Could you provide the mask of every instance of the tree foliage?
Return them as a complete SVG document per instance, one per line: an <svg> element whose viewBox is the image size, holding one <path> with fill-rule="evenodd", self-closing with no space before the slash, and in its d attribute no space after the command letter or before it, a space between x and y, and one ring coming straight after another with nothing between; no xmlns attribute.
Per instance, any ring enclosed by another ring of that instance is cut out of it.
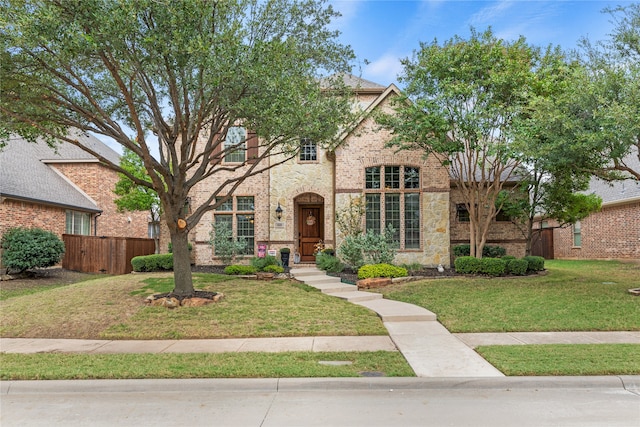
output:
<svg viewBox="0 0 640 427"><path fill-rule="evenodd" d="M244 180L297 155L302 136L327 146L350 119L350 104L338 80L325 77L349 71L353 54L350 48L340 44L328 25L337 14L322 0L249 0L227 1L178 0L86 0L74 2L47 0L4 0L0 5L3 74L0 84L0 126L5 137L12 132L27 136L42 134L80 146L106 165L128 177L134 184L156 190L173 245L175 293L189 296L193 291L186 234L199 222L203 215L217 207L216 196L231 194ZM109 137L141 158L149 179L141 178L80 144L70 128ZM239 148L224 145L227 131L236 124L256 132L261 145L256 158L234 165L224 164L225 153ZM201 203L185 214L184 206L191 190L204 179L231 172Z"/></svg>
<svg viewBox="0 0 640 427"><path fill-rule="evenodd" d="M382 115L377 121L394 133L392 144L402 149L419 149L435 157L450 170L451 177L462 196L470 217L471 255L481 257L488 230L499 208L495 203L504 185L513 178L520 159L512 146L511 131L514 121L529 103L529 93L537 78L542 78L535 70L540 61L539 51L528 45L523 38L510 42L499 39L489 30L479 33L472 29L471 38L465 40L457 36L442 44L435 40L431 44L423 43L411 59L403 59L404 73L400 80L406 83L406 94L395 102L395 114Z"/></svg>

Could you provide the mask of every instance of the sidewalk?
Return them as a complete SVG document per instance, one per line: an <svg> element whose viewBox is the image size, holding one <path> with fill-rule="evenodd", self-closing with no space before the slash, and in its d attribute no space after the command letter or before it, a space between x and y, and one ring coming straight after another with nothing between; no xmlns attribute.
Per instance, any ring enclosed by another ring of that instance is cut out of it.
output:
<svg viewBox="0 0 640 427"><path fill-rule="evenodd" d="M627 343L640 344L640 331L620 332L521 332L499 333L465 333L451 334L438 322L435 314L423 308L397 301L382 299L382 294L358 291L355 286L341 283L339 278L331 277L313 266L295 268L291 271L295 278L328 294L371 309L379 315L388 331L390 336L296 337L186 340L94 340L62 339L0 338L0 352L13 353L37 353L46 352L102 354L121 353L201 353L307 351L318 352L349 351L400 351L411 366L418 377L503 377L501 373L476 353L473 348L482 345L569 344Z"/></svg>

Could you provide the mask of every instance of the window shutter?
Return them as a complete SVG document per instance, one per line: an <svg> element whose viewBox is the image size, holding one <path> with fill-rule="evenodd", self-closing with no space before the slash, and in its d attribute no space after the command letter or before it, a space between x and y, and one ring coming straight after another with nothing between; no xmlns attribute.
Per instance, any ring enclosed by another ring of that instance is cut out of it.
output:
<svg viewBox="0 0 640 427"><path fill-rule="evenodd" d="M216 134L213 139L213 149L211 153L211 157L210 160L212 164L218 164L222 162L222 157L221 159L222 153L223 143L220 139L220 134Z"/></svg>
<svg viewBox="0 0 640 427"><path fill-rule="evenodd" d="M247 160L246 158L247 163L256 163L258 159L258 136L254 131L248 130L247 133Z"/></svg>

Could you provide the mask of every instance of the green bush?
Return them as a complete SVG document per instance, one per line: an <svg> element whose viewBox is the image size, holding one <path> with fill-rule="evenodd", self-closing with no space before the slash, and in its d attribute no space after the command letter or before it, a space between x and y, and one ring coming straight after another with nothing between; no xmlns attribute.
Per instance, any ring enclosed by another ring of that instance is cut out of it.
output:
<svg viewBox="0 0 640 427"><path fill-rule="evenodd" d="M134 271L139 272L161 271L165 270L168 271L173 270L173 256L170 252L169 254L156 254L134 257L131 261L132 267Z"/></svg>
<svg viewBox="0 0 640 427"><path fill-rule="evenodd" d="M58 264L61 260L65 251L65 247L62 241L56 234L42 229L36 228L29 229L28 228L10 228L1 238L2 256L2 261L9 271L23 272L29 269L49 267Z"/></svg>
<svg viewBox="0 0 640 427"><path fill-rule="evenodd" d="M326 254L331 256L335 256L335 250L331 248L326 248L322 250L321 253Z"/></svg>
<svg viewBox="0 0 640 427"><path fill-rule="evenodd" d="M248 275L253 274L256 272L256 268L250 265L231 265L226 267L225 266L224 273L230 275Z"/></svg>
<svg viewBox="0 0 640 427"><path fill-rule="evenodd" d="M485 274L496 277L501 275L505 273L506 262L499 258L482 258L480 265L480 273Z"/></svg>
<svg viewBox="0 0 640 427"><path fill-rule="evenodd" d="M453 247L453 251L455 256L458 257L466 256L470 256L470 245L468 244L461 244Z"/></svg>
<svg viewBox="0 0 640 427"><path fill-rule="evenodd" d="M316 255L316 264L319 269L330 272L340 272L344 270L344 265L337 257L333 256L328 253L323 251Z"/></svg>
<svg viewBox="0 0 640 427"><path fill-rule="evenodd" d="M256 268L257 271L265 271L265 268L270 265L274 265L278 266L280 265L278 260L275 256L268 255L264 257L256 257L252 258L250 262L252 266Z"/></svg>
<svg viewBox="0 0 640 427"><path fill-rule="evenodd" d="M527 257L522 258L528 262L528 271L530 271L535 272L544 270L544 258L539 256L525 256Z"/></svg>
<svg viewBox="0 0 640 427"><path fill-rule="evenodd" d="M361 279L383 277L393 278L398 277L404 277L408 275L407 268L399 267L384 263L381 264L370 264L362 266L358 271L358 278Z"/></svg>
<svg viewBox="0 0 640 427"><path fill-rule="evenodd" d="M506 249L500 246L496 246L484 245L482 253L483 259L484 257L491 258L503 258L506 254ZM463 256L470 256L470 244L461 244L453 247L454 255L458 257Z"/></svg>
<svg viewBox="0 0 640 427"><path fill-rule="evenodd" d="M397 252L398 242L394 241L395 231L390 224L384 231L384 233L377 233L371 230L364 234L355 235L346 237L339 248L339 257L352 268L357 269L366 264L378 264L385 263L390 264L394 259Z"/></svg>
<svg viewBox="0 0 640 427"><path fill-rule="evenodd" d="M506 255L506 249L500 246L490 246L486 245L483 249L483 259L484 257L491 258L500 258Z"/></svg>
<svg viewBox="0 0 640 427"><path fill-rule="evenodd" d="M457 273L466 274L479 274L481 267L481 260L477 258L468 256L462 256L455 259L454 264L455 269Z"/></svg>
<svg viewBox="0 0 640 427"><path fill-rule="evenodd" d="M506 272L515 275L526 275L528 267L528 261L524 259L514 259L507 260Z"/></svg>
<svg viewBox="0 0 640 427"><path fill-rule="evenodd" d="M500 258L503 259L503 260L509 262L507 261L518 259L515 256L507 255L503 256Z"/></svg>
<svg viewBox="0 0 640 427"><path fill-rule="evenodd" d="M264 272L273 273L279 274L284 272L284 268L279 265L275 265L272 264L265 266L263 270Z"/></svg>

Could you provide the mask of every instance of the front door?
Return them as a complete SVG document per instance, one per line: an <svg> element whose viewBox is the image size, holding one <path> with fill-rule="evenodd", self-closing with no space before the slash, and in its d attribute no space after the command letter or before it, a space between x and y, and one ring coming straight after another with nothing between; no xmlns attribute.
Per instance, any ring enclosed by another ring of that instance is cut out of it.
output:
<svg viewBox="0 0 640 427"><path fill-rule="evenodd" d="M299 248L302 262L315 262L314 253L316 246L323 238L323 209L317 205L299 206L298 214Z"/></svg>

